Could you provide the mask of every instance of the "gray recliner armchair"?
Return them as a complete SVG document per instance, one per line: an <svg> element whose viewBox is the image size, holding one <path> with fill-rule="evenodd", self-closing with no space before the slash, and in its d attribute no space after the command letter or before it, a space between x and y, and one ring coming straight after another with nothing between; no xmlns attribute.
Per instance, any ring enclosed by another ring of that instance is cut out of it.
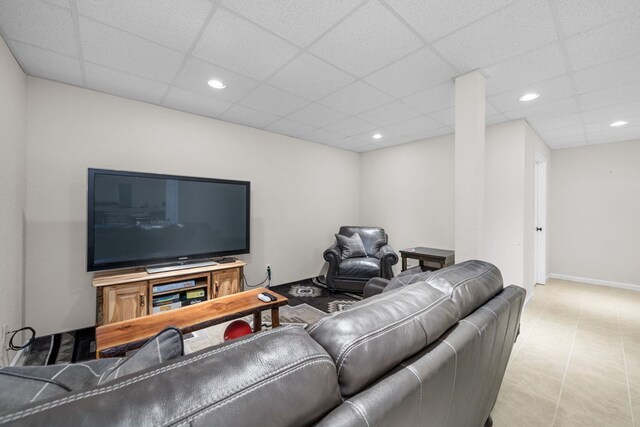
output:
<svg viewBox="0 0 640 427"><path fill-rule="evenodd" d="M327 287L332 291L344 291L362 293L368 280L374 277L392 278L394 274L392 268L398 261L398 256L388 242L388 237L383 228L375 227L342 226L337 234L351 238L354 233L358 233L364 245L367 256L343 259L343 253L337 241L324 252L324 258L329 264L326 281Z"/></svg>

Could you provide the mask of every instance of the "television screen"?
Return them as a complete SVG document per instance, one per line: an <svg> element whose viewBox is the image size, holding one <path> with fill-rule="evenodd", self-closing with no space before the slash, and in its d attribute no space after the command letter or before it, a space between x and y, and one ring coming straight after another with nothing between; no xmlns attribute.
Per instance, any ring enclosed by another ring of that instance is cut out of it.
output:
<svg viewBox="0 0 640 427"><path fill-rule="evenodd" d="M249 212L250 182L93 169L89 169L88 210L88 271L189 260L245 253L249 253Z"/></svg>

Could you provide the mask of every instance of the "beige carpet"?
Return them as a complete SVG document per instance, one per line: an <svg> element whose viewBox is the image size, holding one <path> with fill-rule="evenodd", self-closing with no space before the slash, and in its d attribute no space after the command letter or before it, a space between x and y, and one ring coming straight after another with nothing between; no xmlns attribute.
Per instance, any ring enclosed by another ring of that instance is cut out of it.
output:
<svg viewBox="0 0 640 427"><path fill-rule="evenodd" d="M496 427L532 426L633 426L640 427L640 292L630 291L551 279L546 286L536 286L534 295L523 312L521 334L516 343L492 417Z"/></svg>
<svg viewBox="0 0 640 427"><path fill-rule="evenodd" d="M213 346L223 342L223 337L225 329L232 322L226 322L221 324L193 332L185 336L184 344L185 346L185 353L191 353L207 347ZM321 318L328 315L322 311L307 304L301 304L296 306L284 306L280 308L280 321L282 325L289 324L299 324L303 326L314 323ZM262 318L263 329L271 329L271 318L270 311L263 311ZM248 316L241 319L249 323L253 328L253 316Z"/></svg>

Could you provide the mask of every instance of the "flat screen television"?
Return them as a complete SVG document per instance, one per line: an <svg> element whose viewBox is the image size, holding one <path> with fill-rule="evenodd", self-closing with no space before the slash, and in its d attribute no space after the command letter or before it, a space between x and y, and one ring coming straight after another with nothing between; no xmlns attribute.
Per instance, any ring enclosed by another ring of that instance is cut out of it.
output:
<svg viewBox="0 0 640 427"><path fill-rule="evenodd" d="M249 253L250 231L249 225L250 203L250 182L96 169L88 169L88 237L87 270L92 271L166 263L174 263L214 257Z"/></svg>

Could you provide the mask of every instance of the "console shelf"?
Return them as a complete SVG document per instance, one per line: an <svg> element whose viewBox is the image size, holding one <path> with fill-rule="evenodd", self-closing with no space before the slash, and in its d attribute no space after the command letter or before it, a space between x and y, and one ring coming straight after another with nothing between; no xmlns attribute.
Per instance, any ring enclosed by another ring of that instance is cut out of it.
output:
<svg viewBox="0 0 640 427"><path fill-rule="evenodd" d="M92 283L96 290L96 325L103 325L153 314L153 297L199 289L205 289L206 299L212 299L243 291L243 269L246 264L240 260L232 263L155 273L147 273L145 269L141 268L100 273L95 274ZM194 279L196 286L161 292L153 292L153 286L182 282Z"/></svg>

